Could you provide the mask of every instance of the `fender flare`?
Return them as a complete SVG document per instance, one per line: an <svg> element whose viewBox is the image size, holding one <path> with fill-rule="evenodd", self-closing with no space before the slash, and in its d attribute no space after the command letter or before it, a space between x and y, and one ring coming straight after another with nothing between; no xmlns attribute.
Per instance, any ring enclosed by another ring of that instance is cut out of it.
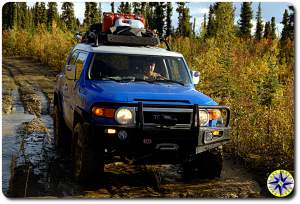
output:
<svg viewBox="0 0 300 204"><path fill-rule="evenodd" d="M73 126L75 126L78 121L86 122L90 123L90 116L88 112L81 108L77 106L76 106L74 110L74 115ZM79 116L79 118L75 118L77 117Z"/></svg>

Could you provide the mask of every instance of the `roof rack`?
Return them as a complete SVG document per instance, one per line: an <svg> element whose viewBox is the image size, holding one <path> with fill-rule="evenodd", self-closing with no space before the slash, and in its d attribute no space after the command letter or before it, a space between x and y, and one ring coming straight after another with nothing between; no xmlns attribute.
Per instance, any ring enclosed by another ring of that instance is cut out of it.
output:
<svg viewBox="0 0 300 204"><path fill-rule="evenodd" d="M165 42L167 50L171 50L170 46L165 39L159 38L156 32L143 28L134 28L130 26L111 26L108 30L107 22L102 23L104 24L100 23L92 24L87 32L83 33L76 33L76 39L81 42L91 44L96 47L100 45L114 45L137 46L158 46L161 42ZM133 15L122 14L104 13L106 17L118 17L122 16L123 17L130 18L134 17L136 19L144 18ZM105 30L105 32L102 31Z"/></svg>
<svg viewBox="0 0 300 204"><path fill-rule="evenodd" d="M171 48L169 44L164 38L152 37L131 36L125 35L119 35L103 33L102 32L98 34L94 32L88 31L90 32L82 33L76 33L76 39L82 43L92 44L94 47L98 47L100 45L114 45L135 46L158 46L162 43L164 43L166 47L167 50L171 51Z"/></svg>

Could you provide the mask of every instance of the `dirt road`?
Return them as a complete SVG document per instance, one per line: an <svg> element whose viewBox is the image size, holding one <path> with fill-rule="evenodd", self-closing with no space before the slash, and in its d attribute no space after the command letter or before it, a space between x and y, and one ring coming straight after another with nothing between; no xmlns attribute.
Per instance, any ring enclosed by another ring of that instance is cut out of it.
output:
<svg viewBox="0 0 300 204"><path fill-rule="evenodd" d="M249 173L243 166L234 162L229 156L225 154L224 168L220 179L208 180L202 180L195 178L185 178L180 165L153 165L141 166L129 165L119 162L106 165L103 181L92 186L83 186L75 182L71 175L69 155L56 151L53 144L53 122L51 117L53 96L53 88L55 81L55 73L46 67L28 58L12 57L3 59L2 69L3 79L3 111L3 130L2 134L3 160L3 193L10 197L31 197L52 198L56 197L99 198L213 198L256 198L262 196L260 192L266 186L260 187L254 179L255 175Z"/></svg>

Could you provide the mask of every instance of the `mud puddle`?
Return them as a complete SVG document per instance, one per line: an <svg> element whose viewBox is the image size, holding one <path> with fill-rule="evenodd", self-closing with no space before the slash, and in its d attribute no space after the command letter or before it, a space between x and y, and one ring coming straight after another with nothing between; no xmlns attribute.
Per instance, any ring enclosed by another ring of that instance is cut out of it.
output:
<svg viewBox="0 0 300 204"><path fill-rule="evenodd" d="M12 90L12 110L10 114L3 114L2 117L2 185L3 191L6 195L9 187L9 180L11 173L10 171L11 161L15 154L16 155L19 150L22 138L18 137L18 132L23 122L27 122L33 119L34 116L26 113L24 113L24 108L20 99L18 90Z"/></svg>
<svg viewBox="0 0 300 204"><path fill-rule="evenodd" d="M10 197L17 197L38 196L39 194L35 192L33 195L30 188L39 189L47 188L48 187L42 184L48 184L48 172L50 161L57 156L53 144L53 122L52 118L49 114L49 104L46 96L41 91L36 91L38 97L37 98L41 105L38 116L25 113L25 112L18 90L12 91L12 109L11 114L4 114L3 117L2 147L3 153L3 178L2 182L3 186L3 193Z"/></svg>

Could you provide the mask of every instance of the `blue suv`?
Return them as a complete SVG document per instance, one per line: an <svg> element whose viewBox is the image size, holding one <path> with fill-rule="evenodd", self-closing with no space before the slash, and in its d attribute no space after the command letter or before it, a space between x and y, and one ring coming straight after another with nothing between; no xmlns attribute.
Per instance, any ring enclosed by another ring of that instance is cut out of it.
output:
<svg viewBox="0 0 300 204"><path fill-rule="evenodd" d="M80 43L73 48L68 58L64 69L57 77L54 99L54 111L55 141L56 145L65 148L67 144L71 144L74 175L79 181L92 180L103 172L105 163L112 162L118 160L147 164L158 163L180 163L202 176L211 178L220 176L222 165L222 145L229 141L229 126L230 112L228 107L220 106L212 99L195 89L194 85L199 82L199 72L191 72L182 54L156 47L146 46L95 45L84 43Z"/></svg>

